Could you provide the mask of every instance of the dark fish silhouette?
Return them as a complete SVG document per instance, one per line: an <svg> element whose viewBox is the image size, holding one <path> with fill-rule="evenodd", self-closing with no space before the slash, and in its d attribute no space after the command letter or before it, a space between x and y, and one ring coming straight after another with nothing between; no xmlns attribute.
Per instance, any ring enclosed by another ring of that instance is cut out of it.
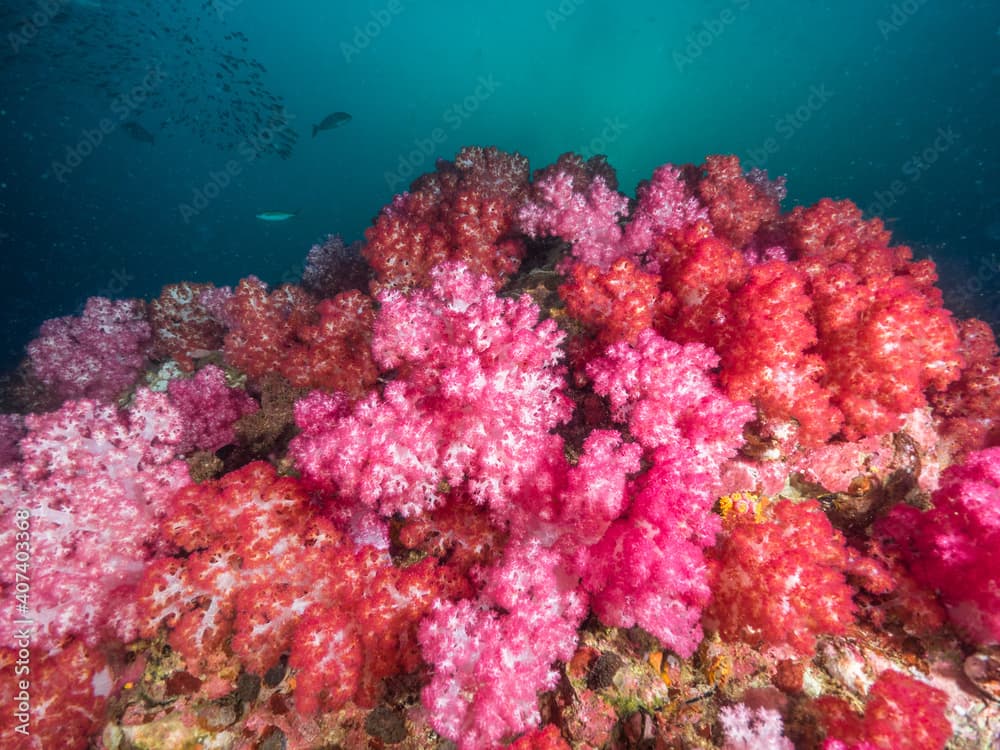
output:
<svg viewBox="0 0 1000 750"><path fill-rule="evenodd" d="M139 123L134 121L127 121L122 124L122 128L136 141L148 143L153 146L155 142L154 135Z"/></svg>
<svg viewBox="0 0 1000 750"><path fill-rule="evenodd" d="M344 112L335 112L328 115L317 125L312 125L312 137L316 137L317 133L320 131L333 129L352 120L352 116L348 113Z"/></svg>

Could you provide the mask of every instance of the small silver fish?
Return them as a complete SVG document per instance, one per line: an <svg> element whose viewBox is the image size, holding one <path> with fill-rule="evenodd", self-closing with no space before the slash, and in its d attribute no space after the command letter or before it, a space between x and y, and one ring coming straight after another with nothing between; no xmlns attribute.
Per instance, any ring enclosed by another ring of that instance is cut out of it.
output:
<svg viewBox="0 0 1000 750"><path fill-rule="evenodd" d="M263 221L274 222L286 221L296 216L300 212L270 211L266 211L256 214L256 218Z"/></svg>

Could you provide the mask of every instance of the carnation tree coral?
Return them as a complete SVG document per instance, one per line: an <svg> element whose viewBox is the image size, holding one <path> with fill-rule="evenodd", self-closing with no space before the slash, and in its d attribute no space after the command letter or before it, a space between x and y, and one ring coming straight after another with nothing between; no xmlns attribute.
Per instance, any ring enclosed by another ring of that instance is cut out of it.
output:
<svg viewBox="0 0 1000 750"><path fill-rule="evenodd" d="M426 739L426 724L462 749L587 745L584 713L614 722L605 697L639 688L671 708L620 727L746 746L788 747L777 712L750 706L782 707L791 737L803 737L799 718L811 710L794 673L821 635L844 634L859 609L858 629L879 628L879 659L894 652L898 626L936 659L943 618L914 581L936 590L965 639L981 649L969 678L981 687L998 631L989 560L998 457L981 449L993 440L996 347L984 324L953 323L941 303L932 263L918 262L848 201L825 201L781 215L784 186L730 157L709 156L702 166L661 166L627 198L604 160L565 155L529 180L523 157L474 147L419 179L380 213L365 236L371 276L337 237L313 248L300 286L245 279L234 289L174 284L152 306L153 359L170 357L189 372L216 348L262 397L262 411L213 364L170 384L168 396L139 390L127 412L92 400L70 401L52 415L0 417L0 488L9 529L29 510L42 562L60 576L33 578L31 604L40 607L39 667L77 714L65 722L70 741L95 733L110 690L104 637L166 639L171 656L154 667L184 663L168 683L190 693L166 711L196 710L199 732L213 709L240 705L227 732L295 744L389 742ZM127 395L150 348L142 306L105 302L95 305L96 326L71 318L48 331L58 347L36 346L36 370L56 397ZM893 747L906 715L919 742L938 748L950 734L940 694L887 671L871 690L864 718L837 701L826 702L829 747ZM670 687L633 671L583 689L579 652L644 659L640 626L670 651ZM224 455L228 467L268 456L203 484L188 484L176 455L224 447L241 430L240 448ZM531 247L562 275L559 304L547 266L515 281L544 304L497 294ZM968 454L967 465L949 471L926 513L893 502L920 500L947 461ZM823 499L769 502L759 494L788 488ZM788 658L771 688L740 693L766 679L772 657ZM96 356L110 358L113 386L89 376ZM245 685L287 664L288 678L264 679L259 703ZM734 671L722 687L711 654L730 655ZM48 674L50 664L81 672L73 687ZM9 653L0 656L0 696L10 697ZM45 375L46 359L69 372L68 385ZM294 399L298 435L282 456ZM249 441L251 423L269 427L270 441ZM276 382L286 386L280 410L266 393ZM46 702L46 741L61 716ZM128 717L158 724L134 700ZM716 708L720 693L747 704ZM370 279L375 299L354 288ZM835 673L822 656L809 667ZM702 645L702 627L722 637Z"/></svg>

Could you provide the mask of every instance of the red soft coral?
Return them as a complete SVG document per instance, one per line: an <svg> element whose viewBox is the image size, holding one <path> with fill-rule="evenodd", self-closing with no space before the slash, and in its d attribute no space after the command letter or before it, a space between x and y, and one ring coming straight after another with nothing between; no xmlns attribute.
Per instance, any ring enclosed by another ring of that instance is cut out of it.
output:
<svg viewBox="0 0 1000 750"><path fill-rule="evenodd" d="M958 328L961 344L960 354L965 363L960 379L950 385L946 391L934 393L929 397L936 413L943 421L941 431L954 445L955 452L959 454L1000 444L1000 353L994 333L988 324L980 320L973 319L960 322Z"/></svg>
<svg viewBox="0 0 1000 750"><path fill-rule="evenodd" d="M486 274L497 287L517 269L524 254L523 240L513 233L514 219L528 192L528 161L520 154L502 152L495 148L467 147L459 151L453 163L439 159L436 172L426 174L415 180L409 192L398 195L383 209L365 234L366 240L363 253L377 275L372 284L373 293L388 289L407 290L431 284L430 270L444 261L462 261L478 274Z"/></svg>
<svg viewBox="0 0 1000 750"><path fill-rule="evenodd" d="M849 562L843 536L833 528L816 501L795 502L782 500L770 506L768 519L757 524L751 514L739 520L731 532L720 541L712 553L712 601L706 612L706 623L728 640L738 639L759 647L787 646L799 654L810 657L814 651L816 638L820 634L842 634L853 620L852 590L846 582L843 571Z"/></svg>
<svg viewBox="0 0 1000 750"><path fill-rule="evenodd" d="M902 415L926 404L925 390L942 390L959 377L961 364L958 335L949 313L923 292L912 278L900 275L878 281L866 281L842 263L813 277L814 301L819 339L817 350L827 364L824 384L832 393L834 402L844 414L844 435L849 439L895 431L902 425Z"/></svg>
<svg viewBox="0 0 1000 750"><path fill-rule="evenodd" d="M221 348L225 331L224 323L216 319L202 301L202 294L218 293L213 284L185 282L163 286L160 297L150 302L149 309L150 324L152 328L154 353L161 358L172 358L184 371L191 372L195 367L195 360L200 356Z"/></svg>
<svg viewBox="0 0 1000 750"><path fill-rule="evenodd" d="M730 397L752 401L764 417L766 432L788 444L821 445L840 430L843 419L840 411L831 404L831 393L821 385L827 371L822 357L810 351L817 341L816 329L810 318L812 305L808 292L808 279L792 265L781 261L772 261L751 267L746 282L731 296L727 325L728 334L720 350L722 363L721 382Z"/></svg>
<svg viewBox="0 0 1000 750"><path fill-rule="evenodd" d="M354 398L360 397L374 385L376 374L370 351L374 313L372 299L355 289L317 303L310 294L295 285L285 284L269 292L266 284L252 276L241 281L233 295L225 304L225 315L229 326L224 349L227 361L256 380L271 372L280 372L293 386L345 391Z"/></svg>
<svg viewBox="0 0 1000 750"><path fill-rule="evenodd" d="M593 339L593 346L601 348L621 340L634 345L641 330L654 327L664 313L673 307L673 297L668 294L661 295L658 276L640 270L626 257L615 261L605 273L596 266L583 263L574 264L569 273L569 279L558 290L570 315L586 326Z"/></svg>
<svg viewBox="0 0 1000 750"><path fill-rule="evenodd" d="M0 700L6 708L0 717L0 743L8 750L45 750L54 746L71 750L84 750L92 746L92 737L101 727L108 699L114 687L113 677L106 661L98 650L89 648L79 641L73 640L48 655L36 652L26 659L19 659L15 651L0 651ZM22 671L27 665L30 671Z"/></svg>
<svg viewBox="0 0 1000 750"><path fill-rule="evenodd" d="M160 558L148 567L139 592L143 635L153 636L163 621L170 627L168 642L185 660L189 673L206 677L232 670L234 660L247 670L261 675L287 651L302 683L295 700L300 711L335 710L348 700L371 706L380 696L381 681L390 674L412 672L419 666L416 625L436 599L470 594L468 582L454 570L442 568L433 556L405 569L395 567L384 552L354 545L317 513L300 481L278 477L271 466L258 461L215 481L190 486L172 498L172 511L163 525L165 534L182 551L179 556Z"/></svg>
<svg viewBox="0 0 1000 750"><path fill-rule="evenodd" d="M777 219L779 213L780 191L776 192L766 180L747 178L742 172L738 157L731 155L713 155L707 157L703 166L703 173L695 188L697 195L705 206L716 233L736 247L744 247L762 226Z"/></svg>
<svg viewBox="0 0 1000 750"><path fill-rule="evenodd" d="M894 670L885 670L870 689L863 717L859 717L839 698L828 696L817 701L825 717L828 740L823 744L824 750L836 750L850 744L851 750L942 750L952 735L952 727L945 714L949 698L945 693L918 680Z"/></svg>

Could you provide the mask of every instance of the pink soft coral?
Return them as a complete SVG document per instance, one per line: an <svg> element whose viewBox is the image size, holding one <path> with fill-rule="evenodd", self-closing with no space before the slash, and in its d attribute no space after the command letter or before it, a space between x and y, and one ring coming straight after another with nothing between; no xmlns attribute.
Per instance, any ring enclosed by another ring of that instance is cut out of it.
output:
<svg viewBox="0 0 1000 750"><path fill-rule="evenodd" d="M731 457L742 442L741 429L756 413L746 402L733 402L722 393L709 373L719 362L718 356L708 347L698 344L681 345L663 338L652 330L646 330L638 335L635 347L623 342L608 348L604 356L587 365L587 374L592 378L594 390L608 399L614 420L627 423L632 436L648 449L669 444L680 446L680 450L705 469L717 469L723 461Z"/></svg>
<svg viewBox="0 0 1000 750"><path fill-rule="evenodd" d="M622 233L619 222L628 212L628 199L609 186L602 175L598 175L586 182L580 179L580 175L569 171L556 171L544 175L533 184L534 199L519 210L518 219L521 230L533 237L557 236L573 244L572 254L580 261L606 271L614 261L623 256Z"/></svg>
<svg viewBox="0 0 1000 750"><path fill-rule="evenodd" d="M628 423L629 432L647 451L653 467L631 487L632 505L589 550L589 557L582 571L584 588L592 593L592 608L605 623L625 627L638 624L660 638L664 644L685 656L693 652L702 636L698 620L710 594L703 550L712 544L719 525L711 512L714 485L722 464L733 457L742 442L742 427L755 413L750 405L731 401L722 394L708 371L719 361L713 351L699 344L682 345L667 341L649 329L639 334L635 347L623 342L609 347L603 357L592 361L587 368L596 392L607 397L615 420Z"/></svg>
<svg viewBox="0 0 1000 750"><path fill-rule="evenodd" d="M726 738L723 750L794 750L793 742L783 736L783 724L780 713L772 709L762 708L751 709L745 704L730 705L720 709L719 716Z"/></svg>
<svg viewBox="0 0 1000 750"><path fill-rule="evenodd" d="M201 369L193 378L171 380L167 387L171 403L180 413L185 423L183 439L177 447L179 455L194 450L215 451L234 442L236 437L235 424L242 416L255 412L260 407L243 389L228 387L224 371L212 364Z"/></svg>
<svg viewBox="0 0 1000 750"><path fill-rule="evenodd" d="M397 511L409 516L439 503L442 481L454 487L467 483L474 500L500 509L531 475L543 455L559 448L549 431L570 416L570 403L562 393L563 381L559 364L562 335L552 321L538 322L538 309L527 296L514 300L497 297L488 277L474 275L462 264L447 263L433 270L431 290L416 290L408 296L395 292L383 293L372 349L383 371L396 370L396 379L387 384L382 395L373 394L352 407L340 397L314 394L296 404L296 418L303 433L292 442L291 452L307 480L320 489L356 498L388 515Z"/></svg>
<svg viewBox="0 0 1000 750"><path fill-rule="evenodd" d="M430 714L431 725L443 736L456 742L460 750L480 750L497 746L504 738L515 736L539 724L538 692L555 687L559 675L551 666L556 660L567 661L575 651L577 629L586 611L584 601L575 590L575 580L566 573L557 554L531 543L526 549L509 549L502 565L493 571L479 600L439 604L420 627L419 639L425 658L436 666L433 678L423 693L423 702Z"/></svg>
<svg viewBox="0 0 1000 750"><path fill-rule="evenodd" d="M997 643L1000 639L1000 578L990 556L1000 543L1000 446L969 454L964 464L952 466L944 472L941 486L933 496L933 509L922 511L900 504L876 527L877 534L897 546L915 578L924 585L939 592L952 620L965 636L975 643Z"/></svg>
<svg viewBox="0 0 1000 750"><path fill-rule="evenodd" d="M134 383L145 361L150 346L151 330L146 318L146 304L140 300L113 301L102 297L93 297L88 300L81 316L70 316L52 319L42 324L39 336L28 345L28 352L34 372L60 399L91 398L110 401L118 397Z"/></svg>
<svg viewBox="0 0 1000 750"><path fill-rule="evenodd" d="M91 400L69 401L55 413L26 416L27 434L20 442L21 462L0 471L0 512L5 520L0 533L0 547L7 559L14 560L18 514L28 515L31 539L29 612L35 623L35 643L42 649L51 648L73 633L92 645L110 628L127 638L135 634L129 601L144 564L159 543L158 523L165 513L169 496L188 481L187 466L173 457L183 434L183 421L164 395L141 389L127 411ZM9 617L0 626L0 644L12 643L14 623ZM4 572L2 581L5 591L14 589L14 568Z"/></svg>

